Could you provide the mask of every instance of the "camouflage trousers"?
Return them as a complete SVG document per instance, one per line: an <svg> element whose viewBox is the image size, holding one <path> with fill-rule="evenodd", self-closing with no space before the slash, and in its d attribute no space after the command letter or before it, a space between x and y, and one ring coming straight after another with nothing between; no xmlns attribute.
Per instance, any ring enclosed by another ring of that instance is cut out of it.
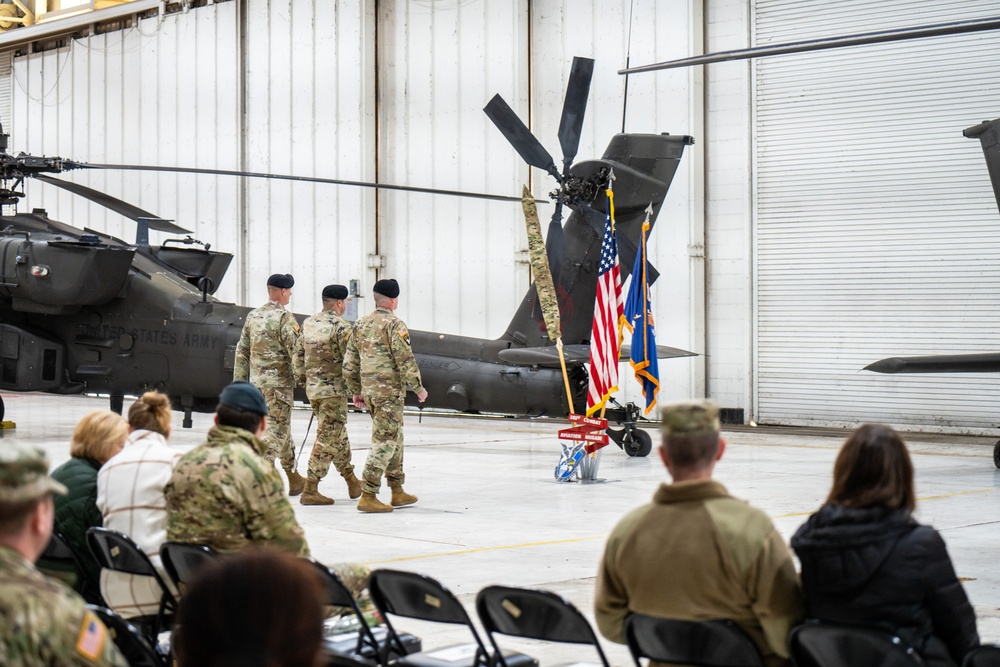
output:
<svg viewBox="0 0 1000 667"><path fill-rule="evenodd" d="M279 458L283 469L293 467L295 460L295 454L290 432L291 409L293 400L293 388L260 388L268 407L267 426L263 439L268 448L265 457L269 463L273 464L275 458Z"/></svg>
<svg viewBox="0 0 1000 667"><path fill-rule="evenodd" d="M364 399L369 409L373 421L372 442L364 467L362 490L367 493L378 494L383 474L390 487L402 486L405 479L403 471L403 400L399 398L388 399L378 396L364 395Z"/></svg>
<svg viewBox="0 0 1000 667"><path fill-rule="evenodd" d="M348 408L346 395L334 397L311 399L310 403L318 421L316 437L308 463L308 479L322 480L326 475L332 462L339 474L345 477L353 475L354 467L351 463L351 450L346 428L347 412Z"/></svg>
<svg viewBox="0 0 1000 667"><path fill-rule="evenodd" d="M372 571L367 566L355 563L336 563L328 567L334 571L358 603L359 608L367 617L376 610L368 591L368 582ZM333 615L345 613L347 609L335 606L331 611Z"/></svg>

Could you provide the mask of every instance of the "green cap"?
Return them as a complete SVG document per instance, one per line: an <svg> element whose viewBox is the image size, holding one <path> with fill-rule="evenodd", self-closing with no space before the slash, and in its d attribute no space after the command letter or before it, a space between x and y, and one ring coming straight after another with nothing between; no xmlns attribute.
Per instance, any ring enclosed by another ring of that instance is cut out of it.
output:
<svg viewBox="0 0 1000 667"><path fill-rule="evenodd" d="M664 406L661 412L661 429L664 434L675 434L692 435L706 433L718 433L720 429L720 407L712 401L692 401L672 403Z"/></svg>
<svg viewBox="0 0 1000 667"><path fill-rule="evenodd" d="M49 463L45 453L34 447L16 443L9 444L3 443L0 447L0 502L17 502L31 500L49 493L66 494L67 490L65 486L48 476Z"/></svg>

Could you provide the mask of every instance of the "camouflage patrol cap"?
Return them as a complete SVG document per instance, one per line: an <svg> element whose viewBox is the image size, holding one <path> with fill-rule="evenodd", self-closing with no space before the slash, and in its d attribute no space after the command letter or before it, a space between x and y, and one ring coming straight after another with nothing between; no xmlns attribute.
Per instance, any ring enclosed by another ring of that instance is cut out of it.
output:
<svg viewBox="0 0 1000 667"><path fill-rule="evenodd" d="M693 435L705 433L718 433L720 429L720 407L712 401L693 401L679 402L666 405L661 412L661 429L664 435L674 434L687 435Z"/></svg>
<svg viewBox="0 0 1000 667"><path fill-rule="evenodd" d="M272 274L267 281L268 286L286 289L292 288L294 284L294 277L290 274Z"/></svg>
<svg viewBox="0 0 1000 667"><path fill-rule="evenodd" d="M223 389L219 396L219 404L225 406L266 416L269 412L267 404L260 390L251 383L244 381L235 381Z"/></svg>
<svg viewBox="0 0 1000 667"><path fill-rule="evenodd" d="M67 494L67 487L48 476L48 460L44 452L33 447L17 443L0 445L0 502L16 502L32 500L48 493Z"/></svg>
<svg viewBox="0 0 1000 667"><path fill-rule="evenodd" d="M400 290L397 280L393 279L383 279L376 282L373 287L373 292L384 295L389 298L394 298L398 297Z"/></svg>
<svg viewBox="0 0 1000 667"><path fill-rule="evenodd" d="M349 294L347 287L337 284L332 285L328 285L322 290L322 299L337 299L342 300L348 298Z"/></svg>

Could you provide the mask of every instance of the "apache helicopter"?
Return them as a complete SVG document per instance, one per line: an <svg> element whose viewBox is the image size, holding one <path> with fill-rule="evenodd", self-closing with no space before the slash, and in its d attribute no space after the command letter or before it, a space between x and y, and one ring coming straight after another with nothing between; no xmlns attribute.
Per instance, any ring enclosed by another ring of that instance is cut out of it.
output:
<svg viewBox="0 0 1000 667"><path fill-rule="evenodd" d="M904 373L961 373L1000 372L1000 353L996 352L984 353L898 357L885 358L868 365L863 370L889 374ZM964 137L980 140L998 207L1000 209L1000 117L963 130ZM994 446L993 457L996 468L1000 468L1000 440Z"/></svg>
<svg viewBox="0 0 1000 667"><path fill-rule="evenodd" d="M0 220L0 390L109 394L112 408L121 412L124 397L155 388L169 395L190 428L192 411L214 411L221 389L232 380L235 352L248 308L214 298L233 255L216 251L189 236L150 246L149 229L184 235L189 231L125 202L82 185L47 175L80 168L136 169L298 180L479 197L473 193L258 173L172 167L84 164L56 157L7 154L7 138L0 127L0 206L14 209ZM617 134L601 159L572 163L578 147L594 61L577 57L571 72L559 133L565 161L562 172L513 111L497 95L485 111L527 162L552 174L560 186L550 195L557 205L546 244L560 298L566 358L574 407L585 403L593 305L607 200L603 189L613 171L617 228L623 281L632 268L647 206L652 206L654 222L690 137L647 134ZM569 411L558 356L544 329L533 284L503 335L493 340L411 330L411 341L429 397L421 406L480 413L565 417ZM135 244L50 219L43 209L16 213L25 178L34 178L84 197L137 222ZM646 456L652 444L649 434L636 427L640 408L631 404L610 409L606 416L623 427L608 433L630 456ZM661 346L660 358L694 356L690 352ZM560 223L563 205L573 209L564 229Z"/></svg>

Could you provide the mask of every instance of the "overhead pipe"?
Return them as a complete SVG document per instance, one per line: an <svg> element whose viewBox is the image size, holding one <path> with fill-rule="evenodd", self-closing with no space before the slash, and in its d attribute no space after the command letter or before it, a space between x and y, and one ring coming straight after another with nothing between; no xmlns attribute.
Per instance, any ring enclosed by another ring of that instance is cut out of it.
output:
<svg viewBox="0 0 1000 667"><path fill-rule="evenodd" d="M618 74L625 75L708 64L778 55L785 55L830 49L900 41L922 38L979 32L1000 29L1000 17L987 18L849 35L718 52L618 70Z"/></svg>

